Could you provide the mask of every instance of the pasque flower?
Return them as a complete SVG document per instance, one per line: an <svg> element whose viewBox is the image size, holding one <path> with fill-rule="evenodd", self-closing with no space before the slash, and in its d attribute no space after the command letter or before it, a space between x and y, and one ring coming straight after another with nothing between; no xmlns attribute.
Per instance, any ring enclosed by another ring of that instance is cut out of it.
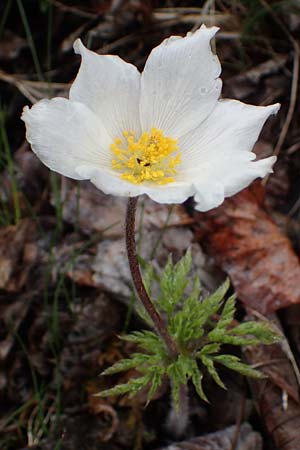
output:
<svg viewBox="0 0 300 450"><path fill-rule="evenodd" d="M220 99L222 83L220 79L221 66L217 57L211 50L210 41L219 28L203 26L194 33L188 33L186 37L171 36L151 52L142 74L135 67L116 56L108 55L99 55L85 48L79 39L75 41L74 49L82 58L80 70L70 90L69 99L61 98L39 101L31 109L25 106L22 118L26 124L27 138L33 150L46 166L61 174L74 179L91 181L98 188L108 194L131 197L146 194L159 203L180 203L194 195L197 210L205 211L220 205L226 197L231 196L247 186L257 177L263 177L272 170L275 156L256 161L252 149L267 118L278 111L279 104L261 107L248 105L235 100Z"/></svg>

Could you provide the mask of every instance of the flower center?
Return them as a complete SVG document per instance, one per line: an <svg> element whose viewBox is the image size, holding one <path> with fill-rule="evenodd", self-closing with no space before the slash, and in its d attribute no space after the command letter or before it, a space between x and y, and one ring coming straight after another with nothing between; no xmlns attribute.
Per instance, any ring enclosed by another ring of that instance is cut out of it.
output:
<svg viewBox="0 0 300 450"><path fill-rule="evenodd" d="M177 140L170 137L166 137L161 130L152 127L151 132L144 132L137 141L132 131L123 131L124 139L117 138L110 147L112 152L115 157L112 161L112 167L119 172L121 178L135 184L139 184L145 181L150 181L159 184L167 184L175 181L174 176L177 172L176 167L180 164L181 160L180 152L178 150Z"/></svg>

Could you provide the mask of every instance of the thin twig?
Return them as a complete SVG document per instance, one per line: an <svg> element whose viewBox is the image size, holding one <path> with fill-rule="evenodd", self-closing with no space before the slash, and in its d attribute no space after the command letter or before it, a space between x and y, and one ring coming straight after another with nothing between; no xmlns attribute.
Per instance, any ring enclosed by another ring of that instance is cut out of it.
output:
<svg viewBox="0 0 300 450"><path fill-rule="evenodd" d="M282 128L276 145L274 150L273 155L278 156L284 142L293 117L297 99L298 84L299 76L299 71L300 49L298 42L296 41L286 28L282 22L274 12L270 6L265 0L259 0L263 6L270 14L274 20L279 26L286 35L291 43L294 49L293 67L291 89L289 108L285 120L284 124Z"/></svg>
<svg viewBox="0 0 300 450"><path fill-rule="evenodd" d="M95 13L84 11L78 8L63 4L63 3L57 0L48 0L51 4L62 11L71 13L72 14L77 15L84 18L91 19L96 19L100 16L99 15Z"/></svg>

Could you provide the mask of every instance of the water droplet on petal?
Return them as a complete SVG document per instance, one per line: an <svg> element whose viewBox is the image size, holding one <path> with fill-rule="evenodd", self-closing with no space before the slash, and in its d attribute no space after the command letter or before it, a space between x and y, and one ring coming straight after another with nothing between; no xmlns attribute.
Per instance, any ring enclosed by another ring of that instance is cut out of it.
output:
<svg viewBox="0 0 300 450"><path fill-rule="evenodd" d="M199 88L199 91L200 95L204 96L205 95L208 93L208 89L207 87L203 87L203 86Z"/></svg>

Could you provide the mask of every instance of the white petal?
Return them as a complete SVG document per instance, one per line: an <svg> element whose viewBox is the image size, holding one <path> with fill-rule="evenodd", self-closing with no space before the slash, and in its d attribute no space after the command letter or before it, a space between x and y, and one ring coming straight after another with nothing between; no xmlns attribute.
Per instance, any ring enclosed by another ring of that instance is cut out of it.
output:
<svg viewBox="0 0 300 450"><path fill-rule="evenodd" d="M169 204L178 203L182 203L195 193L195 189L192 183L188 181L177 181L179 182L174 182L164 185L145 185L144 193L150 197L153 200L159 203L165 203Z"/></svg>
<svg viewBox="0 0 300 450"><path fill-rule="evenodd" d="M109 150L110 139L98 118L84 105L80 103L72 102L63 98L55 98L51 100L43 100L35 104L31 109L25 107L22 115L22 119L26 125L26 138L30 142L32 149L45 165L51 169L63 175L76 179L84 179L75 170L78 165L87 164L92 164L102 167L109 167L111 163L111 157Z"/></svg>
<svg viewBox="0 0 300 450"><path fill-rule="evenodd" d="M271 114L276 114L280 108L280 104L276 104L264 107L248 105L235 100L220 100L207 119L196 129L182 137L179 141L179 146L182 153L182 169L192 169L202 164L213 163L224 157L229 158L234 162L235 155L245 152L251 152L265 122Z"/></svg>
<svg viewBox="0 0 300 450"><path fill-rule="evenodd" d="M139 109L140 83L140 74L134 65L127 63L117 56L109 55L99 55L85 48L79 39L74 42L75 52L81 55L82 60L79 72L70 90L70 99L87 105L95 114L99 116L113 140L117 137L121 137L124 130L132 130L139 134L140 130Z"/></svg>
<svg viewBox="0 0 300 450"><path fill-rule="evenodd" d="M144 194L148 195L153 200L159 203L181 203L194 194L195 190L191 184L187 182L176 182L165 185L157 185L148 183L134 184L121 179L118 173L111 170L103 170L90 165L83 165L76 168L79 175L85 179L89 179L95 186L107 194L129 197L133 197Z"/></svg>
<svg viewBox="0 0 300 450"><path fill-rule="evenodd" d="M218 175L215 169L214 172L217 176L217 177L222 179L222 183L224 187L224 193L226 198L233 195L250 185L256 178L264 178L268 174L273 172L272 168L275 163L277 158L274 156L273 156L257 161L249 161L248 163L242 162L243 163L238 162L235 164L232 160L228 161L227 167L223 166L218 168Z"/></svg>
<svg viewBox="0 0 300 450"><path fill-rule="evenodd" d="M233 195L250 185L256 178L262 178L267 174L272 172L272 167L277 158L274 156L257 161L251 161L249 154L248 158L222 159L219 162L202 168L204 172L201 181L201 171L199 171L198 180L194 179L194 184L197 191L195 198L196 204L195 209L204 212L214 208L222 204L225 198Z"/></svg>
<svg viewBox="0 0 300 450"><path fill-rule="evenodd" d="M195 208L197 210L204 212L208 211L218 206L223 203L224 199L224 188L222 183L215 182L211 179L210 182L196 184L197 192L194 198L196 203Z"/></svg>
<svg viewBox="0 0 300 450"><path fill-rule="evenodd" d="M207 28L203 26L194 33L190 33L184 38L174 36L166 40L152 51L146 63L141 82L141 102L140 106L142 129L147 131L153 127L161 129L168 136L179 137L198 126L209 114L215 106L220 94L222 82L219 78L221 67L217 56L211 52L210 41L219 29L215 27Z"/></svg>
<svg viewBox="0 0 300 450"><path fill-rule="evenodd" d="M272 171L272 166L276 160L275 156L258 161L254 161L256 155L251 151L260 133L262 126L270 115L276 113L280 106L279 104L263 107L259 107L248 105L232 100L221 100L206 120L197 129L183 137L180 141L180 146L182 153L181 178L190 179L195 185L197 192L195 199L197 203L196 210L206 211L220 205L226 197L233 195L246 187L256 178L263 177Z"/></svg>
<svg viewBox="0 0 300 450"><path fill-rule="evenodd" d="M121 179L118 173L110 169L101 169L101 167L96 167L95 165L83 164L77 166L76 170L80 177L84 179L89 179L95 186L106 194L127 197L134 197L140 195L144 193L143 186L140 184L134 184Z"/></svg>

